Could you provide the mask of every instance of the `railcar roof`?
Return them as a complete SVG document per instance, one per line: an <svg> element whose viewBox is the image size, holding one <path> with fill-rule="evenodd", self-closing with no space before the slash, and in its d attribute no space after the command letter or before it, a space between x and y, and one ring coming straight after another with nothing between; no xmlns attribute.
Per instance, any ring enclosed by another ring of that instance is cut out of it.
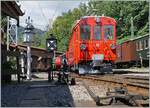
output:
<svg viewBox="0 0 150 108"><path fill-rule="evenodd" d="M71 30L73 30L73 29L80 21L81 20L87 18L89 18L100 17L98 18L103 17L108 18L114 20L116 23L115 19L107 16L84 16L82 17L78 20L75 21L73 25Z"/></svg>
<svg viewBox="0 0 150 108"><path fill-rule="evenodd" d="M114 18L106 16L85 16L81 17L81 19L88 18L98 17L101 18L99 17L104 17L112 19L114 19Z"/></svg>

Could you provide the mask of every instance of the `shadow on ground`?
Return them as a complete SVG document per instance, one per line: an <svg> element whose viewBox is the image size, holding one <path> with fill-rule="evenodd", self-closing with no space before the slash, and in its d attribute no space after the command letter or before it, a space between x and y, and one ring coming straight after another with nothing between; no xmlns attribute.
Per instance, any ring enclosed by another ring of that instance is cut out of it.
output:
<svg viewBox="0 0 150 108"><path fill-rule="evenodd" d="M72 95L71 93L68 85L59 85L55 83L57 81L54 81L50 83L46 80L42 80L40 81L36 80L38 81L22 82L19 84L15 83L4 85L1 86L1 106L4 107L70 107L75 106L73 100Z"/></svg>

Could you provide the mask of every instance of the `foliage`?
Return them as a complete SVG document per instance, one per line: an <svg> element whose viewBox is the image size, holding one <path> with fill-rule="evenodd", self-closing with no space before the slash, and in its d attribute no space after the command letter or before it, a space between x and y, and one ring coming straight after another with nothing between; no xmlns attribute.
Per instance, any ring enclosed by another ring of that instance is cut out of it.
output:
<svg viewBox="0 0 150 108"><path fill-rule="evenodd" d="M142 35L143 35L149 32L148 27L148 15L149 17L148 10L149 6L148 2L144 1L96 1L92 0L87 4L81 3L79 7L62 14L62 15L57 17L53 23L52 28L47 31L44 38L46 39L49 35L51 33L53 33L58 40L58 50L61 51L66 51L68 45L68 41L71 35L71 29L74 22L82 17L82 16L93 15L101 16L103 13L105 16L114 17L117 23L117 37L125 37L123 36L129 37L131 33L130 26L131 28L131 17L133 17L134 27L134 32L135 36Z"/></svg>
<svg viewBox="0 0 150 108"><path fill-rule="evenodd" d="M46 32L42 38L41 39L41 43L39 47L42 48L46 48L46 45L45 47L46 43L46 40L50 34L48 33L50 32Z"/></svg>
<svg viewBox="0 0 150 108"><path fill-rule="evenodd" d="M42 46L42 43L44 39L45 41L44 34L46 32L39 29L35 28L34 31L35 34L33 35L32 39L33 41L32 46L39 47L43 48L45 46ZM25 28L21 26L18 28L18 42L19 44L23 44L24 32L24 30Z"/></svg>
<svg viewBox="0 0 150 108"><path fill-rule="evenodd" d="M13 69L14 69L13 64L15 64L11 61L7 61L3 63L1 68L2 70L2 74L10 74Z"/></svg>
<svg viewBox="0 0 150 108"><path fill-rule="evenodd" d="M32 45L36 47L38 47L42 44L41 43L42 38L41 40L42 37L37 34L36 33L33 37L34 42L33 43Z"/></svg>
<svg viewBox="0 0 150 108"><path fill-rule="evenodd" d="M118 40L117 39L117 44L120 44L124 42L125 41L129 40L131 38L128 36L124 36L124 37Z"/></svg>
<svg viewBox="0 0 150 108"><path fill-rule="evenodd" d="M148 22L149 10L149 3L146 1L106 1L92 0L87 3L88 4L81 3L78 8L74 8L73 10L69 10L68 12L64 13L62 13L62 15L57 17L53 23L52 28L47 31L46 33L41 33L45 35L43 36L42 37L40 33L43 31L36 30L36 34L33 36L34 42L33 46L38 47L45 48L46 37L47 39L52 32L58 41L58 51L66 51L68 44L69 39L71 35L71 29L75 21L79 19L84 16L93 15L101 16L103 13L105 16L114 17L117 23L117 37L121 37L127 39L125 38L130 37L131 27L131 17L133 17L134 28L134 32L135 36L143 35L149 33L149 26ZM7 24L7 17L4 15L2 15L1 21L1 25L4 30L6 30ZM23 27L17 31L19 31L18 40L18 41L21 45L23 42L23 33L24 29ZM122 38L121 42L123 40Z"/></svg>
<svg viewBox="0 0 150 108"><path fill-rule="evenodd" d="M1 24L1 28L6 29L7 25L7 18L4 14L3 16L2 14L0 22Z"/></svg>

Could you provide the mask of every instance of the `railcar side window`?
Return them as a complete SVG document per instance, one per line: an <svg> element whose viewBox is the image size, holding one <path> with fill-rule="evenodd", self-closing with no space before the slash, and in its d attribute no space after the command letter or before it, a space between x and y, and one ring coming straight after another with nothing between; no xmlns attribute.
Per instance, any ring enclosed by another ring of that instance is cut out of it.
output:
<svg viewBox="0 0 150 108"><path fill-rule="evenodd" d="M100 40L101 38L100 26L98 25L97 24L94 28L94 39L96 40Z"/></svg>
<svg viewBox="0 0 150 108"><path fill-rule="evenodd" d="M81 25L80 28L80 33L81 37L79 37L83 40L89 40L90 38L90 25Z"/></svg>
<svg viewBox="0 0 150 108"><path fill-rule="evenodd" d="M146 39L144 43L145 44L144 47L146 50L148 47L148 39Z"/></svg>
<svg viewBox="0 0 150 108"><path fill-rule="evenodd" d="M104 39L107 40L112 40L114 36L114 29L112 25L106 25L108 26L104 26Z"/></svg>
<svg viewBox="0 0 150 108"><path fill-rule="evenodd" d="M142 49L144 49L144 40L142 40Z"/></svg>
<svg viewBox="0 0 150 108"><path fill-rule="evenodd" d="M139 42L137 40L136 45L136 51L140 50L139 49Z"/></svg>
<svg viewBox="0 0 150 108"><path fill-rule="evenodd" d="M139 41L140 45L139 46L141 51L142 49L142 41Z"/></svg>

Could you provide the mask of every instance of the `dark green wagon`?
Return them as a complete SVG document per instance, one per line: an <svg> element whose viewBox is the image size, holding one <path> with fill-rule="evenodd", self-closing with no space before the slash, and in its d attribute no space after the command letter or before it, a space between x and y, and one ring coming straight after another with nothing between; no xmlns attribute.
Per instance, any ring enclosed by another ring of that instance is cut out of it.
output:
<svg viewBox="0 0 150 108"><path fill-rule="evenodd" d="M130 39L120 42L117 46L116 50L117 54L117 58L116 63L117 67L125 67L140 66L148 67L149 65L149 34L145 34L147 35L140 36Z"/></svg>

